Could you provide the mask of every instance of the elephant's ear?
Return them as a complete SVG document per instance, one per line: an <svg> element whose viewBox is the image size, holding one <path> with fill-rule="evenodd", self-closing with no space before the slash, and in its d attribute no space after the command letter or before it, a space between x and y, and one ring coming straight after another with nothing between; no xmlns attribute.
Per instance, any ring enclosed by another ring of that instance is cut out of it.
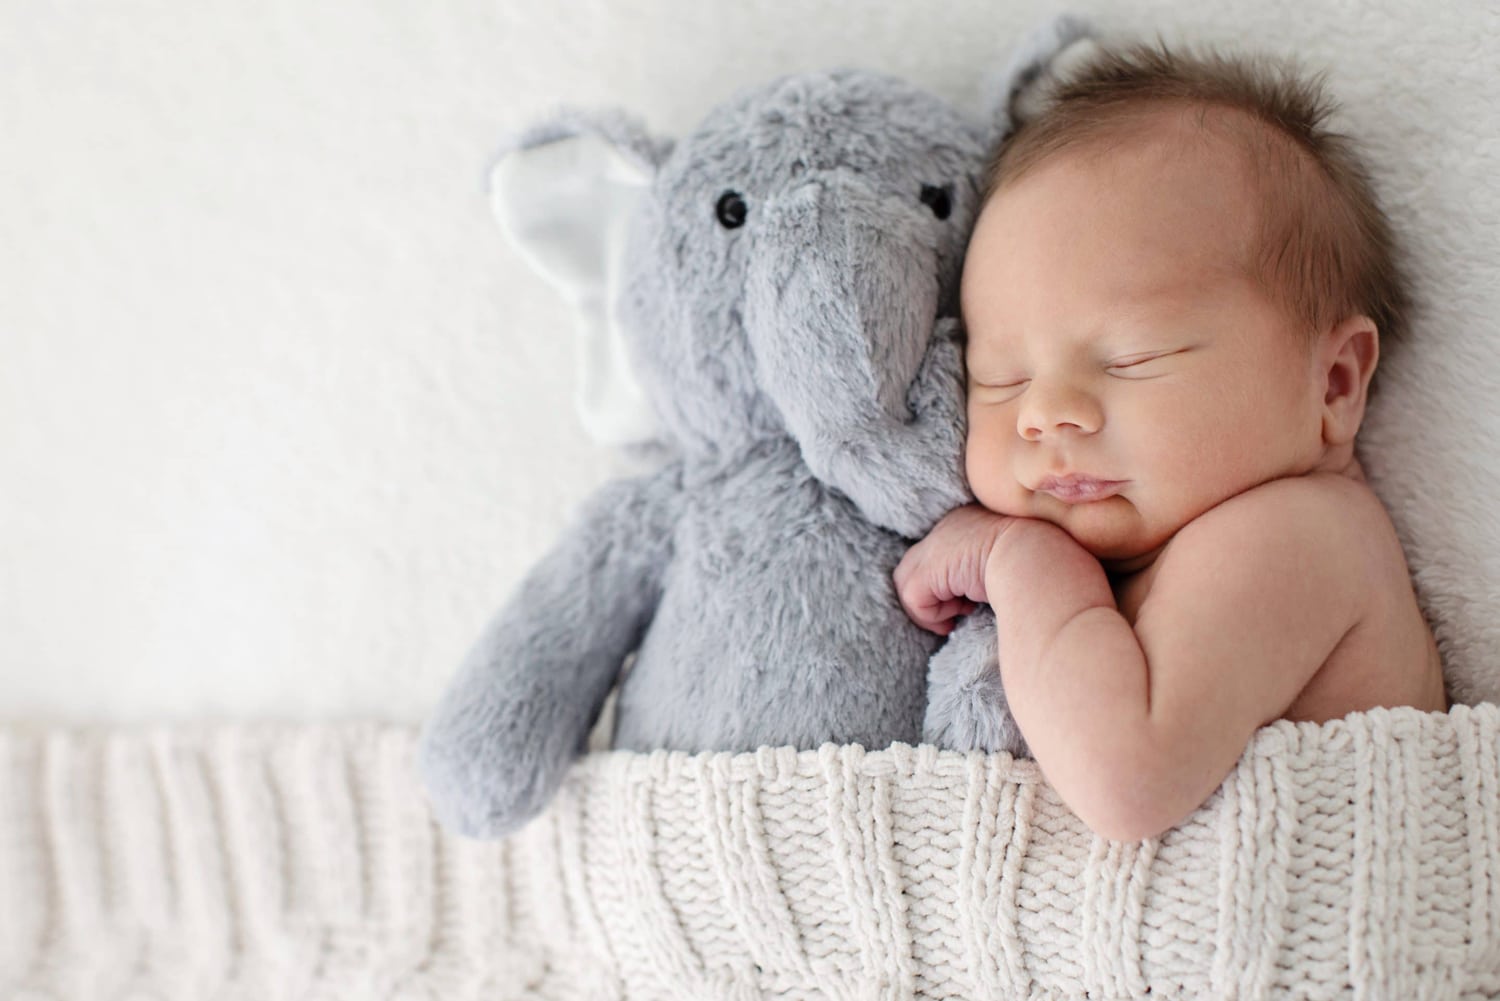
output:
<svg viewBox="0 0 1500 1001"><path fill-rule="evenodd" d="M1025 121L1035 115L1044 104L1052 87L1073 68L1088 59L1098 48L1093 27L1086 20L1074 15L1063 14L1055 16L1033 28L1014 47L999 73L991 77L986 84L986 110L991 139L1005 139Z"/></svg>
<svg viewBox="0 0 1500 1001"><path fill-rule="evenodd" d="M614 308L621 286L628 224L672 146L670 142L653 138L635 122L618 113L589 114L565 111L519 135L501 154L490 171L490 205L502 230L526 261L563 295L574 311L577 336L575 404L585 430L600 443L620 446L641 444L662 438L661 426L630 361Z"/></svg>

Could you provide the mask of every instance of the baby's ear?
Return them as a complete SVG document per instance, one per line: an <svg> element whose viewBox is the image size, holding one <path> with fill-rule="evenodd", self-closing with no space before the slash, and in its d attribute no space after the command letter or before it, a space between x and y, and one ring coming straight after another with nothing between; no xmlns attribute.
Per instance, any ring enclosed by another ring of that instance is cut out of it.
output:
<svg viewBox="0 0 1500 1001"><path fill-rule="evenodd" d="M1379 358L1379 342L1377 326L1368 316L1358 315L1345 319L1326 334L1318 348L1320 369L1324 376L1323 437L1328 445L1342 445L1353 441L1362 421L1367 400L1368 388Z"/></svg>

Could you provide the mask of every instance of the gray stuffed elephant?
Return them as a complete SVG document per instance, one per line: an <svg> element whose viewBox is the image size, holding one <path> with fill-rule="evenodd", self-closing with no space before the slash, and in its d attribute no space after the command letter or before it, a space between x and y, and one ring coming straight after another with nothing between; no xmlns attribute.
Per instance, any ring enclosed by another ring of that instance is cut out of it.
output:
<svg viewBox="0 0 1500 1001"><path fill-rule="evenodd" d="M928 738L952 746L1019 750L999 684L992 617L972 616L933 659L942 640L909 622L889 578L911 540L970 497L962 477L963 373L956 287L986 154L1010 126L1020 86L1040 78L1058 51L1085 33L1080 23L1061 18L1033 34L1012 59L989 122L972 124L946 103L897 80L857 70L798 75L737 95L678 143L653 138L623 115L563 114L523 135L496 169L497 210L535 266L575 303L583 339L580 407L592 432L621 444L651 443L659 462L653 471L601 487L483 632L424 730L419 764L438 818L461 833L489 838L512 832L547 805L616 684L615 748L744 751L767 745L860 744L871 749Z"/></svg>

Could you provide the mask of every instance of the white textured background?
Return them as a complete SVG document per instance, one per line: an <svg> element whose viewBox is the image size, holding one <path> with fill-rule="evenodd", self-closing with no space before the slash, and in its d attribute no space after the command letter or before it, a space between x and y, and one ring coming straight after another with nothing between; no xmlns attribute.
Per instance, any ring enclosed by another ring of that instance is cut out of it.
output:
<svg viewBox="0 0 1500 1001"><path fill-rule="evenodd" d="M737 87L795 70L851 64L892 71L973 108L981 79L1019 32L1055 9L1046 3L969 0L876 3L656 0L453 3L127 0L117 3L0 3L0 717L125 720L206 716L421 717L486 617L614 460L585 441L571 412L569 317L501 242L487 215L482 178L499 135L562 102L624 104L664 131L681 132ZM1500 18L1492 4L1096 0L1073 5L1107 29L1257 46L1327 67L1348 128L1367 138L1392 215L1419 255L1420 350L1385 361L1388 394L1368 425L1366 455L1432 601L1444 651L1473 668L1499 658L1500 544L1475 546L1475 531L1494 533L1500 358L1493 346L1499 314Z"/></svg>

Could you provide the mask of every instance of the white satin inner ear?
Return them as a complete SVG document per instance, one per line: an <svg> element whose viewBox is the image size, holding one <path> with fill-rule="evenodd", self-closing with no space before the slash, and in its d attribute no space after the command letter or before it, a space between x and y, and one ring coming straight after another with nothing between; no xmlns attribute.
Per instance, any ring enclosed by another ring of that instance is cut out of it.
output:
<svg viewBox="0 0 1500 1001"><path fill-rule="evenodd" d="M661 426L631 365L613 309L620 288L628 219L652 182L649 170L625 158L598 135L580 135L512 153L498 162L491 175L490 196L492 211L507 237L526 260L566 298L575 312L577 382L574 401L583 427L598 442L616 446L648 442L661 437Z"/></svg>

